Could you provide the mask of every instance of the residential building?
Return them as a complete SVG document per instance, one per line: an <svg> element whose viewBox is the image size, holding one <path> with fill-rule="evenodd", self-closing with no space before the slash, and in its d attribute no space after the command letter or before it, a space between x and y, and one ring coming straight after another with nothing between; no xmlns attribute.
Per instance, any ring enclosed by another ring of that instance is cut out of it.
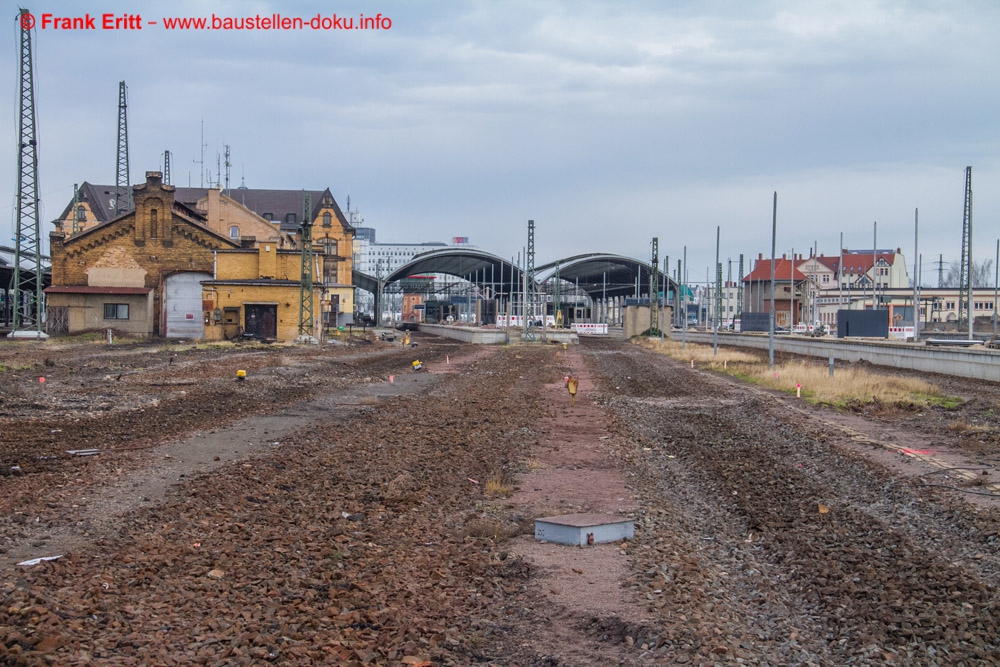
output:
<svg viewBox="0 0 1000 667"><path fill-rule="evenodd" d="M785 254L779 259L774 260L773 274L774 278L774 316L775 326L788 328L801 321L803 310L802 296L807 278L795 265L802 259L798 255L794 261ZM759 254L754 266L750 273L742 279L744 286L744 311L771 313L772 260Z"/></svg>
<svg viewBox="0 0 1000 667"><path fill-rule="evenodd" d="M785 319L794 319L794 323L820 323L830 328L836 327L837 310L880 307L889 291L908 288L909 280L905 258L898 248L894 250L856 250L844 249L838 256L811 255L807 258L797 254L794 260L794 292L788 280L793 260L784 255L776 264L776 282L785 284L776 286L776 326L790 326L783 323ZM744 306L749 312L769 312L770 261L759 254L754 269L743 281L747 288ZM793 300L797 301L792 312Z"/></svg>

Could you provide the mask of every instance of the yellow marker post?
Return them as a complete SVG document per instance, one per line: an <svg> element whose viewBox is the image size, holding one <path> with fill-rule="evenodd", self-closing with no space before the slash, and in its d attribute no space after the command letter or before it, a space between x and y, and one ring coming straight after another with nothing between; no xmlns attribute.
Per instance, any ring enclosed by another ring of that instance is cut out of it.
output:
<svg viewBox="0 0 1000 667"><path fill-rule="evenodd" d="M571 397L571 407L575 402L575 397L577 393L579 380L574 377L570 377L567 382L567 387Z"/></svg>
<svg viewBox="0 0 1000 667"><path fill-rule="evenodd" d="M246 370L238 370L236 374L237 380L238 381L245 381L247 375Z"/></svg>

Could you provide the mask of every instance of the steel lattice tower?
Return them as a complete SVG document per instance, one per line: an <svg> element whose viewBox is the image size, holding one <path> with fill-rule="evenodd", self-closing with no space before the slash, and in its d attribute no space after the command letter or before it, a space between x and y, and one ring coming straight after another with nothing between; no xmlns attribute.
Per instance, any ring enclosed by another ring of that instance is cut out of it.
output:
<svg viewBox="0 0 1000 667"><path fill-rule="evenodd" d="M561 295L560 290L561 286L560 265L557 263L553 281L553 292L554 314L556 324L559 325L562 321L559 314L561 307Z"/></svg>
<svg viewBox="0 0 1000 667"><path fill-rule="evenodd" d="M959 281L959 292L958 317L959 325L968 322L972 315L969 302L971 285L972 263L971 249L972 245L972 195L971 178L972 166L967 166L966 171L965 194L963 222L961 258Z"/></svg>
<svg viewBox="0 0 1000 667"><path fill-rule="evenodd" d="M742 315L744 294L743 282L744 270L744 255L741 253L739 257L739 274L737 293L736 317L741 317Z"/></svg>
<svg viewBox="0 0 1000 667"><path fill-rule="evenodd" d="M128 133L127 122L127 88L124 80L119 83L118 128L116 179L114 214L116 216L133 208L132 195L132 190L130 182L129 171Z"/></svg>
<svg viewBox="0 0 1000 667"><path fill-rule="evenodd" d="M528 220L528 242L526 254L526 268L527 276L526 299L525 328L525 333L529 338L533 339L533 333L531 331L535 316L536 310L536 301L538 297L535 280L535 225L533 220Z"/></svg>
<svg viewBox="0 0 1000 667"><path fill-rule="evenodd" d="M39 336L43 335L41 313L43 290L43 269L41 261L38 182L36 110L34 96L33 64L30 27L26 27L31 17L27 9L21 9L19 17L20 31L20 64L19 87L20 92L18 173L17 194L17 218L15 234L15 251L11 301L12 313L12 336L20 330L34 329Z"/></svg>
<svg viewBox="0 0 1000 667"><path fill-rule="evenodd" d="M225 187L224 194L227 196L231 196L230 185L230 170L231 166L230 155L230 145L225 143L224 148Z"/></svg>
<svg viewBox="0 0 1000 667"><path fill-rule="evenodd" d="M718 261L717 265L715 294L716 292L714 321L713 325L716 331L720 326L722 321L723 309L723 303L722 299L723 289L723 276L722 263Z"/></svg>
<svg viewBox="0 0 1000 667"><path fill-rule="evenodd" d="M649 293L650 303L650 333L655 329L659 329L658 310L659 301L658 296L658 268L659 264L658 249L658 237L653 237L652 242L651 260L650 283Z"/></svg>
<svg viewBox="0 0 1000 667"><path fill-rule="evenodd" d="M314 277L312 244L311 193L304 193L303 215L300 228L302 245L301 254L300 310L299 317L299 335L314 335L314 298L313 289Z"/></svg>
<svg viewBox="0 0 1000 667"><path fill-rule="evenodd" d="M74 191L71 209L71 234L77 234L80 230L80 217L78 213L79 199L79 189L78 184L74 183Z"/></svg>
<svg viewBox="0 0 1000 667"><path fill-rule="evenodd" d="M164 154L164 161L163 184L166 185L171 185L171 155L169 150L165 150L163 156Z"/></svg>

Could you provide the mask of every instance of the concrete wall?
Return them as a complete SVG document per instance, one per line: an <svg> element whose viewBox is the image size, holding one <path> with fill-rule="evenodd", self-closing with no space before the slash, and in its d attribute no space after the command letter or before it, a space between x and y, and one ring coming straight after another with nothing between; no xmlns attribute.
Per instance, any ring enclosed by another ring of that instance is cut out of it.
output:
<svg viewBox="0 0 1000 667"><path fill-rule="evenodd" d="M876 340L840 340L829 338L812 339L795 336L780 336L775 338L775 350L788 353L849 361L865 361L871 364L934 373L994 381L1000 381L1000 352L980 347L966 348L929 347L919 343L907 343ZM769 344L768 337L725 333L719 332L719 342L723 345L768 350ZM712 344L712 334L689 332L687 336L688 341Z"/></svg>
<svg viewBox="0 0 1000 667"><path fill-rule="evenodd" d="M630 305L624 309L623 324L625 338L630 338L641 334L650 328L650 307L647 305ZM671 307L665 307L660 309L659 316L660 323L659 328L664 331L666 336L670 337Z"/></svg>
<svg viewBox="0 0 1000 667"><path fill-rule="evenodd" d="M144 295L82 294L48 294L46 300L49 308L67 307L69 316L68 327L69 333L112 328L120 332L141 335L151 335L153 331L153 292ZM104 307L106 303L129 305L129 319L104 320Z"/></svg>
<svg viewBox="0 0 1000 667"><path fill-rule="evenodd" d="M421 323L418 330L473 344L502 344L506 343L505 330L488 330L454 326ZM546 342L556 343L579 344L579 338L576 334L565 330L560 332L546 331ZM510 329L510 343L518 343L522 341L522 331L514 329ZM541 330L536 328L536 341L541 341Z"/></svg>

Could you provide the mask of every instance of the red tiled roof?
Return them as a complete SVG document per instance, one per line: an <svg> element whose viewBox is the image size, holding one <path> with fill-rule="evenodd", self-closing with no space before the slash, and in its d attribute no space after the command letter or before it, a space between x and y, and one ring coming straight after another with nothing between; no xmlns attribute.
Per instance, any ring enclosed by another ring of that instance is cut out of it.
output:
<svg viewBox="0 0 1000 667"><path fill-rule="evenodd" d="M854 253L844 254L843 262L845 273L867 273L871 268L875 262L872 253ZM895 260L896 253L879 253L876 257L880 260L884 260L888 265L892 266Z"/></svg>
<svg viewBox="0 0 1000 667"><path fill-rule="evenodd" d="M743 280L744 282L763 281L769 281L771 278L771 260L769 259L757 259L753 269ZM789 281L792 274L792 260L786 257L775 259L774 266L775 281ZM799 258L795 262L796 266L794 273L794 281L801 281L806 280L806 276L796 267L805 261Z"/></svg>

